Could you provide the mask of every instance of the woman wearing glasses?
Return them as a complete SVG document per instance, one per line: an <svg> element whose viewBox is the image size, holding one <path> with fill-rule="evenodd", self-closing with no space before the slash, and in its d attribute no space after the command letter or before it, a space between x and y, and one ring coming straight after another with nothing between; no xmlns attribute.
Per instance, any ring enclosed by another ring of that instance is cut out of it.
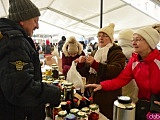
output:
<svg viewBox="0 0 160 120"><path fill-rule="evenodd" d="M142 28L139 29L134 32L133 37L132 44L135 52L124 70L123 70L119 76L113 79L108 80L100 82L100 84L90 84L85 87L93 87L94 91L103 90L105 91L118 89L122 87L128 83L133 79L135 79L139 89L138 95L139 99L136 105L136 120L145 120L147 119L147 115L151 114L153 114L148 112L152 112L154 113L159 112L160 108L159 106L157 107L156 105L160 105L160 86L159 88L160 82L160 53L157 49L156 46L158 43L160 39L160 26L152 26L154 27L149 26ZM155 99L157 96L157 100L152 101L153 95Z"/></svg>
<svg viewBox="0 0 160 120"><path fill-rule="evenodd" d="M112 23L107 26L103 28L100 29L97 34L98 40L98 49L91 52L91 55L86 57L84 56L80 56L78 60L80 63L86 62L85 67L82 72L89 73L87 74L86 75L87 79L87 83L99 83L107 79L111 79L117 77L122 70L124 69L125 63L125 56L122 51L121 47L114 44L114 40L113 36L114 32L114 26L116 26ZM121 95L121 88L113 91L104 91L100 90L100 91L94 93L93 96L94 103L98 104L100 108L100 112L104 115L111 120L112 120L113 112L113 103L117 98L117 96ZM84 70L88 70L87 72Z"/></svg>

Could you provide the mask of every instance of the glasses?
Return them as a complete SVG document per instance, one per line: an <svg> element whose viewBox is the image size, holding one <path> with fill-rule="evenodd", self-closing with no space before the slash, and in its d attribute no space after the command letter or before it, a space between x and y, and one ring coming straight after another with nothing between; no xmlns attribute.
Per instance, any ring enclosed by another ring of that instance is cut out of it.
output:
<svg viewBox="0 0 160 120"><path fill-rule="evenodd" d="M97 38L98 38L102 37L100 38L109 37L108 35L100 35L102 36L98 35Z"/></svg>
<svg viewBox="0 0 160 120"><path fill-rule="evenodd" d="M137 39L133 39L132 42L138 42L144 40L143 38L135 38Z"/></svg>

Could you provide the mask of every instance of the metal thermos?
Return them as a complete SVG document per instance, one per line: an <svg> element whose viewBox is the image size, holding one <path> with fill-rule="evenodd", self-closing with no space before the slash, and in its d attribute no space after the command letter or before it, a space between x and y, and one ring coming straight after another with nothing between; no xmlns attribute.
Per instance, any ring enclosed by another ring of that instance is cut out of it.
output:
<svg viewBox="0 0 160 120"><path fill-rule="evenodd" d="M122 96L118 97L118 100L115 100L114 103L113 118L113 120L135 120L135 105L136 107L135 103L133 103L130 97L126 96Z"/></svg>

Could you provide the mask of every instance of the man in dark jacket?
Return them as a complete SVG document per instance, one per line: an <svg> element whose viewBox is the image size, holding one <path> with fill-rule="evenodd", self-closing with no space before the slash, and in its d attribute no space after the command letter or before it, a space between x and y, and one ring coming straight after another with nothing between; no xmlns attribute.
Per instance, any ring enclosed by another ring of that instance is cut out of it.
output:
<svg viewBox="0 0 160 120"><path fill-rule="evenodd" d="M31 37L33 33L33 30L38 29L39 25L38 24L40 13L37 7L29 0L9 0L9 14L8 19L4 18L0 18L0 30L1 34L0 41L0 120L45 120L45 103L49 103L53 106L58 106L60 102L60 90L58 87L47 84L42 82L42 77L40 63L38 53L35 48L33 41Z"/></svg>
<svg viewBox="0 0 160 120"><path fill-rule="evenodd" d="M62 48L66 40L66 37L64 36L63 35L61 39L58 43L58 51L60 56L60 52L62 51Z"/></svg>

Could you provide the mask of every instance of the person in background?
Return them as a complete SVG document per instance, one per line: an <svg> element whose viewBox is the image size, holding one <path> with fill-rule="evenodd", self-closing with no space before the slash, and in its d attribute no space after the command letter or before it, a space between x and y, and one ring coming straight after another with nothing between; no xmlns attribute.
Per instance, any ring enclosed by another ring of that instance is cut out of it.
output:
<svg viewBox="0 0 160 120"><path fill-rule="evenodd" d="M39 9L29 0L9 0L9 14L8 18L0 18L0 29L1 33L0 46L0 120L45 120L45 104L50 103L53 107L59 105L61 93L59 88L53 85L50 85L42 82L42 76L40 63L38 54L35 48L34 42L31 38L33 31L39 28L38 24L40 13Z"/></svg>
<svg viewBox="0 0 160 120"><path fill-rule="evenodd" d="M52 51L51 49L50 42L49 40L46 40L46 45L45 46L44 53L45 57L48 56L50 56Z"/></svg>
<svg viewBox="0 0 160 120"><path fill-rule="evenodd" d="M119 32L118 37L118 45L121 46L123 52L126 57L126 64L127 64L132 55L132 54L134 51L132 44L133 35L134 31L132 29L126 28L128 29L124 29ZM122 88L122 95L123 95L131 97L133 102L137 102L138 98L138 88L134 79L127 84L127 85Z"/></svg>
<svg viewBox="0 0 160 120"><path fill-rule="evenodd" d="M79 41L82 45L83 46L83 50L87 49L86 48L86 43L85 45L84 41Z"/></svg>
<svg viewBox="0 0 160 120"><path fill-rule="evenodd" d="M114 28L115 24L111 23L109 25L105 27L100 29L97 34L98 40L98 49L93 51L90 56L80 56L78 60L79 63L82 63L86 62L86 64L81 68L84 73L86 73L86 77L85 75L88 84L91 83L99 83L107 79L111 79L117 77L122 70L124 69L125 65L125 60L126 58L122 51L121 47L113 43L114 39L113 34L114 36ZM93 99L94 103L98 104L100 109L100 112L104 115L109 119L112 120L113 118L113 104L114 102L117 98L119 96L123 93L122 92L121 88L113 91L103 91L101 90L93 94Z"/></svg>
<svg viewBox="0 0 160 120"><path fill-rule="evenodd" d="M86 47L87 51L85 52L90 53L93 51L93 47L92 43L88 43L88 45Z"/></svg>
<svg viewBox="0 0 160 120"><path fill-rule="evenodd" d="M82 55L85 55L84 51L83 53L83 48L82 44L78 42L74 36L70 36L72 37L69 37L65 43L62 48L62 65L63 73L66 77L68 71L70 68L72 64L72 61L76 60L78 58ZM77 69L79 69L82 65L84 63L80 63L77 65Z"/></svg>
<svg viewBox="0 0 160 120"><path fill-rule="evenodd" d="M156 27L156 30L154 27L150 26L145 26L147 27L141 28L139 29L134 32L133 37L132 43L134 50L134 52L127 65L124 70L123 70L119 76L113 79L108 79L104 81L100 82L100 84L90 84L85 86L88 87L93 87L95 92L100 90L107 91L115 90L120 88L124 86L128 83L134 78L136 82L139 89L138 96L139 100L136 104L136 112L135 117L137 118L134 120L147 120L146 116L148 112L152 111L153 110L149 107L153 105L160 107L160 101L158 101L150 102L152 94L153 95L157 95L157 97L160 96L160 86L159 88L160 82L159 76L160 74L160 54L159 50L157 50L156 46L158 43L160 39L160 27Z"/></svg>
<svg viewBox="0 0 160 120"><path fill-rule="evenodd" d="M45 42L43 42L41 44L43 54L45 51Z"/></svg>
<svg viewBox="0 0 160 120"><path fill-rule="evenodd" d="M93 45L93 50L94 50L98 49L98 43L96 41Z"/></svg>
<svg viewBox="0 0 160 120"><path fill-rule="evenodd" d="M62 36L60 41L58 43L58 49L59 55L60 57L60 52L62 52L62 48L66 40L66 37L64 36Z"/></svg>
<svg viewBox="0 0 160 120"><path fill-rule="evenodd" d="M37 52L39 53L40 51L40 47L38 43L35 43L35 47Z"/></svg>
<svg viewBox="0 0 160 120"><path fill-rule="evenodd" d="M126 28L128 29L124 29L119 32L118 37L118 45L121 46L122 50L126 57L127 61L131 58L133 51L134 51L132 43L133 35L134 31L132 29Z"/></svg>

